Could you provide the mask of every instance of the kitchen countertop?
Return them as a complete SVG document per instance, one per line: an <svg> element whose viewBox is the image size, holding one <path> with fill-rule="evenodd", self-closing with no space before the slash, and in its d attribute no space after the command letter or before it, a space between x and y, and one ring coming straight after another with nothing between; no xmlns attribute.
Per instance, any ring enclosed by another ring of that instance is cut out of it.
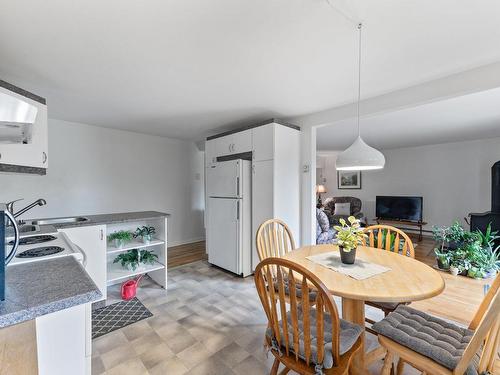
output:
<svg viewBox="0 0 500 375"><path fill-rule="evenodd" d="M93 215L78 215L78 217L84 217L88 219L87 221L76 222L66 223L58 223L50 224L57 228L64 228L88 226L104 224L109 224L151 219L162 218L170 216L170 214L156 211L141 211L139 212L134 212L116 213ZM30 223L30 220L26 220L26 222ZM43 220L48 218L42 219L35 219L38 220ZM60 218L65 218L63 217L57 217Z"/></svg>
<svg viewBox="0 0 500 375"><path fill-rule="evenodd" d="M6 268L6 300L0 302L0 328L31 320L37 317L82 304L95 301L101 298L101 293L79 262L71 256L25 263L10 266Z"/></svg>

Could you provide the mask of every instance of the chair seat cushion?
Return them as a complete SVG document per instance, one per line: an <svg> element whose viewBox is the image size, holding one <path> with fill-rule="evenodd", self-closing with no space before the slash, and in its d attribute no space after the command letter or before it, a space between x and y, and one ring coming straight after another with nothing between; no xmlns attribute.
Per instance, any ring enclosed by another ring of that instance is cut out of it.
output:
<svg viewBox="0 0 500 375"><path fill-rule="evenodd" d="M299 301L298 301L300 304L300 299L302 298L302 294L301 283L296 282L295 286L296 290L296 296ZM315 302L317 297L317 291L309 289L309 299L311 302ZM285 280L284 287L284 291L286 296L290 296L290 291L289 284L288 280ZM279 285L277 281L274 284L276 293L279 293Z"/></svg>
<svg viewBox="0 0 500 375"><path fill-rule="evenodd" d="M371 327L378 333L434 361L451 370L454 370L461 358L466 347L470 341L474 332L473 331L459 326L404 305L400 305L384 319L376 323ZM467 375L474 375L478 373L472 364L466 372Z"/></svg>
<svg viewBox="0 0 500 375"><path fill-rule="evenodd" d="M312 307L309 313L310 317L311 356L311 362L315 365L321 365L326 369L331 368L335 365L333 361L332 348L332 323L331 316L327 314L324 315L324 339L325 347L323 363L319 363L317 359L318 348L316 338L317 327L316 324L316 310ZM362 327L344 320L340 318L339 347L339 355L345 354L352 348L363 331ZM303 326L303 315L302 310L299 305L298 310L299 336L299 353L297 353L301 359L305 360L305 348ZM289 338L289 348L292 353L295 353L293 349L293 330L291 316L291 312L287 311L287 323ZM281 348L284 353L285 350L285 341L283 336L282 321L279 322L281 342ZM273 339L273 330L268 327L266 334L269 339Z"/></svg>

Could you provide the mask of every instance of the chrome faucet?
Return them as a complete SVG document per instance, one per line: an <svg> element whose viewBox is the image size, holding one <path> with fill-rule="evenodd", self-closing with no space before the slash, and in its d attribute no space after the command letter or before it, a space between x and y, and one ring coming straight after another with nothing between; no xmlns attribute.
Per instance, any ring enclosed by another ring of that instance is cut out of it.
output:
<svg viewBox="0 0 500 375"><path fill-rule="evenodd" d="M22 198L10 202L6 204L7 209L13 214L14 218L16 218L21 215L28 211L37 206L42 206L46 204L46 200L42 199L39 199L25 207L16 212L14 212L14 204L19 201L24 199Z"/></svg>

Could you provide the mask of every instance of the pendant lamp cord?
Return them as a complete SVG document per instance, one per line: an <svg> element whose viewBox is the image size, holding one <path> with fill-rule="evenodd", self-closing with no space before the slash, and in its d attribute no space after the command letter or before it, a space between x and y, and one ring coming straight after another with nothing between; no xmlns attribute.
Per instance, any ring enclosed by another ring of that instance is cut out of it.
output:
<svg viewBox="0 0 500 375"><path fill-rule="evenodd" d="M362 23L359 23L357 27L359 31L359 44L358 65L358 91L357 112L357 119L358 133L358 137L360 137L360 112L361 90L361 51L362 53L361 47L362 37L361 39Z"/></svg>

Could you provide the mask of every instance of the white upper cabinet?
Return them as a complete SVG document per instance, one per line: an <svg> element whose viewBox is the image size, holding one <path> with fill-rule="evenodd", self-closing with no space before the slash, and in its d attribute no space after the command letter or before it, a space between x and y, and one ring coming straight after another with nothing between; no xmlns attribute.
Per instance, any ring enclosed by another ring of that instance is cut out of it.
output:
<svg viewBox="0 0 500 375"><path fill-rule="evenodd" d="M217 156L222 156L229 155L233 153L232 150L233 146L234 134L229 134L231 135L224 136L217 138L214 139L216 152Z"/></svg>
<svg viewBox="0 0 500 375"><path fill-rule="evenodd" d="M3 126L0 120L0 164L5 164L19 166L40 168L44 169L48 167L48 138L47 107L44 99L28 93L25 95L33 95L29 97L19 94L22 90L9 86L4 87L0 84L0 92L23 102L28 106L35 109L33 113L34 122L26 123L10 124L7 126ZM17 91L12 91L9 87Z"/></svg>
<svg viewBox="0 0 500 375"><path fill-rule="evenodd" d="M273 123L262 126L253 129L253 160L258 161L271 160L274 156L274 130L276 125Z"/></svg>
<svg viewBox="0 0 500 375"><path fill-rule="evenodd" d="M252 151L252 129L247 130L243 131L233 134L233 139L232 154L239 153L249 152Z"/></svg>
<svg viewBox="0 0 500 375"><path fill-rule="evenodd" d="M243 153L252 151L252 129L247 130L236 133L231 134L206 141L205 148L205 161L207 166L216 162L217 157Z"/></svg>
<svg viewBox="0 0 500 375"><path fill-rule="evenodd" d="M277 142L287 143L290 136L294 138L297 130L273 122L264 125L219 137L212 139L206 141L205 150L206 167L216 162L218 157L250 152L252 152L253 161L259 161L272 160L275 156L276 151L275 148ZM279 131L281 139L277 139L277 129L286 129L283 131Z"/></svg>

